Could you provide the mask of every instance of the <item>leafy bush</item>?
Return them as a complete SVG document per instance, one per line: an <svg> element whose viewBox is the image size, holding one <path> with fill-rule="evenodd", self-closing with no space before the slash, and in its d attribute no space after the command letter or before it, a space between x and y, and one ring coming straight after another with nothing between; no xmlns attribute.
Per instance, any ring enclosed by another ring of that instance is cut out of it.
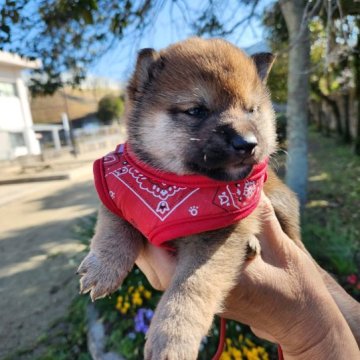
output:
<svg viewBox="0 0 360 360"><path fill-rule="evenodd" d="M106 95L99 101L98 108L97 116L103 123L107 125L111 124L115 120L119 120L124 111L124 104L122 98L111 95Z"/></svg>
<svg viewBox="0 0 360 360"><path fill-rule="evenodd" d="M328 221L323 225L312 222L305 215L306 226L303 227L303 235L308 249L316 257L318 261L330 271L339 275L346 275L357 271L356 262L356 258L357 254L360 250L356 240L356 232L354 228L349 226L344 226L338 218L331 215L329 215Z"/></svg>

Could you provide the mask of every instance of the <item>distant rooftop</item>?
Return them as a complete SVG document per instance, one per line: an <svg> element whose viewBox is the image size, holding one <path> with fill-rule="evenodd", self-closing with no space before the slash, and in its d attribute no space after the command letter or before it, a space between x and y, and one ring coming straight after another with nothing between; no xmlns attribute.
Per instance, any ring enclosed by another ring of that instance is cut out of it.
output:
<svg viewBox="0 0 360 360"><path fill-rule="evenodd" d="M39 68L43 65L42 64L40 60L30 60L22 57L16 54L9 53L9 52L0 51L0 65L5 65L19 68L24 69L35 69Z"/></svg>

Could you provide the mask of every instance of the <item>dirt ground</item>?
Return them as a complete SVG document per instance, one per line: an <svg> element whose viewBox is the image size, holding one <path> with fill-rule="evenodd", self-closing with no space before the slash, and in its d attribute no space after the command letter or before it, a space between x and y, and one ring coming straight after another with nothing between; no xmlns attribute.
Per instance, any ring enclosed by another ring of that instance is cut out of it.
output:
<svg viewBox="0 0 360 360"><path fill-rule="evenodd" d="M66 310L71 301L78 293L78 280L75 272L81 257L80 253L84 248L75 235L74 226L87 216L95 212L98 202L92 183L91 164L87 170L75 180L0 186L0 323L0 359L19 349L31 346L41 334L45 332L51 322L66 314Z"/></svg>

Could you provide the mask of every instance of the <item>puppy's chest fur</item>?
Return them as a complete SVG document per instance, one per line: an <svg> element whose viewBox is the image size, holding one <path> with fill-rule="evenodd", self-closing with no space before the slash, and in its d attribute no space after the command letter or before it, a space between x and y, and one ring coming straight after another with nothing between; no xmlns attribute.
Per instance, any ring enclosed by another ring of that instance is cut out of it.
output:
<svg viewBox="0 0 360 360"><path fill-rule="evenodd" d="M214 286L217 286L215 280L222 281L226 280L226 277L222 276L227 267L235 267L236 271L231 271L236 277L246 257L251 257L260 252L260 247L255 235L259 233L261 226L259 209L257 209L245 218L232 225L219 229L196 234L174 240L174 246L181 251L181 255L189 259L195 256L202 262L207 262L215 252L219 252L219 256L223 257L224 263L217 265L215 261L213 266L217 267L218 274L214 279ZM227 279L229 282L235 279Z"/></svg>

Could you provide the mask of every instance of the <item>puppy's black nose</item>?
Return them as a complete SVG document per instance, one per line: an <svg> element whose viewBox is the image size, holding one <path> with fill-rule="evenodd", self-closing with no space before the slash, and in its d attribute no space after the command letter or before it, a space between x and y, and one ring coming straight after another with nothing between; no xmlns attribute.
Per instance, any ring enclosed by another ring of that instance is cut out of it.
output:
<svg viewBox="0 0 360 360"><path fill-rule="evenodd" d="M233 136L230 142L232 147L238 152L242 155L251 155L257 145L256 137L252 136L248 138L245 138L239 135L234 135L236 136Z"/></svg>

